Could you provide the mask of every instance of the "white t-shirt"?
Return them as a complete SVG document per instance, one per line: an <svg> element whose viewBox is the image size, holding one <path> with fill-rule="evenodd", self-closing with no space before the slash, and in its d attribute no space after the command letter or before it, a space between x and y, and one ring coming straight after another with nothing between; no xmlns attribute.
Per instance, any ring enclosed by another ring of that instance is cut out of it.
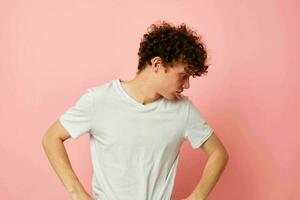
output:
<svg viewBox="0 0 300 200"><path fill-rule="evenodd" d="M193 149L200 147L212 134L213 130L206 122L187 96L181 95L182 98L178 101L172 101L165 98L161 98L149 104L143 105L127 94L120 83L121 79L115 79L111 81L99 86L88 88L85 92L76 102L76 103L60 116L59 120L69 133L72 138L76 139L86 132L90 133L90 147L93 170L92 186L93 192L93 198L96 200L168 200L172 199L172 194L180 148L182 144L185 140L189 141Z"/></svg>

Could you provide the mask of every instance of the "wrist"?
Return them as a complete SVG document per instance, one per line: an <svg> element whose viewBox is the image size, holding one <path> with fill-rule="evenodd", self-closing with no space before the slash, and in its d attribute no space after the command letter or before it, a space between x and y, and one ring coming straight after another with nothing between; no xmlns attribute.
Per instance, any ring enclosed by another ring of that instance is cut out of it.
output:
<svg viewBox="0 0 300 200"><path fill-rule="evenodd" d="M82 190L73 190L70 194L72 198L72 200L86 199L89 195L86 191Z"/></svg>
<svg viewBox="0 0 300 200"><path fill-rule="evenodd" d="M83 187L79 185L80 186L76 186L69 188L68 187L68 192L72 195L80 195L86 193Z"/></svg>
<svg viewBox="0 0 300 200"><path fill-rule="evenodd" d="M207 199L203 196L204 195L199 192L195 191L194 191L191 195L194 199L201 200L205 200Z"/></svg>

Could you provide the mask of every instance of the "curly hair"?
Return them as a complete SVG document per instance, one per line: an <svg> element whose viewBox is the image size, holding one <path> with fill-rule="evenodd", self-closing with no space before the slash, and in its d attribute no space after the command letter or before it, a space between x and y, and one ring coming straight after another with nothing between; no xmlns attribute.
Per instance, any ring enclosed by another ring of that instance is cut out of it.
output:
<svg viewBox="0 0 300 200"><path fill-rule="evenodd" d="M194 31L189 28L183 23L176 27L176 26L170 24L163 20L160 24L151 24L141 40L138 55L139 56L138 71L137 73L139 73L145 68L147 64L151 64L151 59L156 56L159 56L166 68L173 67L174 62L180 62L188 65L186 71L191 71L192 77L199 76L206 74L209 65L206 64L207 54L200 36Z"/></svg>

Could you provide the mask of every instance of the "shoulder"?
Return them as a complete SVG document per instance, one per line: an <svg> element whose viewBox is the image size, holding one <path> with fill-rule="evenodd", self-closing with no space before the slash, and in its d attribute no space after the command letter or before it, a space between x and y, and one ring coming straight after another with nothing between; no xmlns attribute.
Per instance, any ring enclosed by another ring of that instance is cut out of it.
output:
<svg viewBox="0 0 300 200"><path fill-rule="evenodd" d="M187 96L181 94L181 98L177 100L169 100L165 98L164 103L163 101L164 108L170 111L172 111L176 110L176 112L181 112L181 111L185 113L186 112L188 108L189 100Z"/></svg>
<svg viewBox="0 0 300 200"><path fill-rule="evenodd" d="M103 105L111 105L117 98L118 100L117 95L115 82L116 81L112 80L108 82L107 82L87 88L87 91L92 95L90 95L94 102L94 108L101 107L102 109Z"/></svg>
<svg viewBox="0 0 300 200"><path fill-rule="evenodd" d="M100 95L101 97L101 95L109 93L113 88L114 86L114 80L110 80L112 81L107 82L97 85L92 86L88 88L87 89L88 92L92 93L94 97L98 97Z"/></svg>
<svg viewBox="0 0 300 200"><path fill-rule="evenodd" d="M111 87L113 87L114 83L114 80L113 80L106 82L96 85L89 87L88 90L92 90L94 92L99 92L103 90L107 89Z"/></svg>

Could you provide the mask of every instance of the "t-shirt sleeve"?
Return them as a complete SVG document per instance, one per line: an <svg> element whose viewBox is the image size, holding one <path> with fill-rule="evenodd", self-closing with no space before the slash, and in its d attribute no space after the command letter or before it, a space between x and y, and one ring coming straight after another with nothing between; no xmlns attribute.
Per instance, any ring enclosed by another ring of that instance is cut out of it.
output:
<svg viewBox="0 0 300 200"><path fill-rule="evenodd" d="M208 124L197 109L190 100L187 100L188 104L188 111L186 127L184 134L185 139L189 141L190 142L193 149L199 148L212 134L213 130Z"/></svg>
<svg viewBox="0 0 300 200"><path fill-rule="evenodd" d="M90 132L92 125L92 114L94 102L94 98L93 94L92 89L88 88L85 92L86 93L82 94L78 100L59 117L59 119L61 123L68 132L72 138L76 139L80 137L83 133Z"/></svg>

